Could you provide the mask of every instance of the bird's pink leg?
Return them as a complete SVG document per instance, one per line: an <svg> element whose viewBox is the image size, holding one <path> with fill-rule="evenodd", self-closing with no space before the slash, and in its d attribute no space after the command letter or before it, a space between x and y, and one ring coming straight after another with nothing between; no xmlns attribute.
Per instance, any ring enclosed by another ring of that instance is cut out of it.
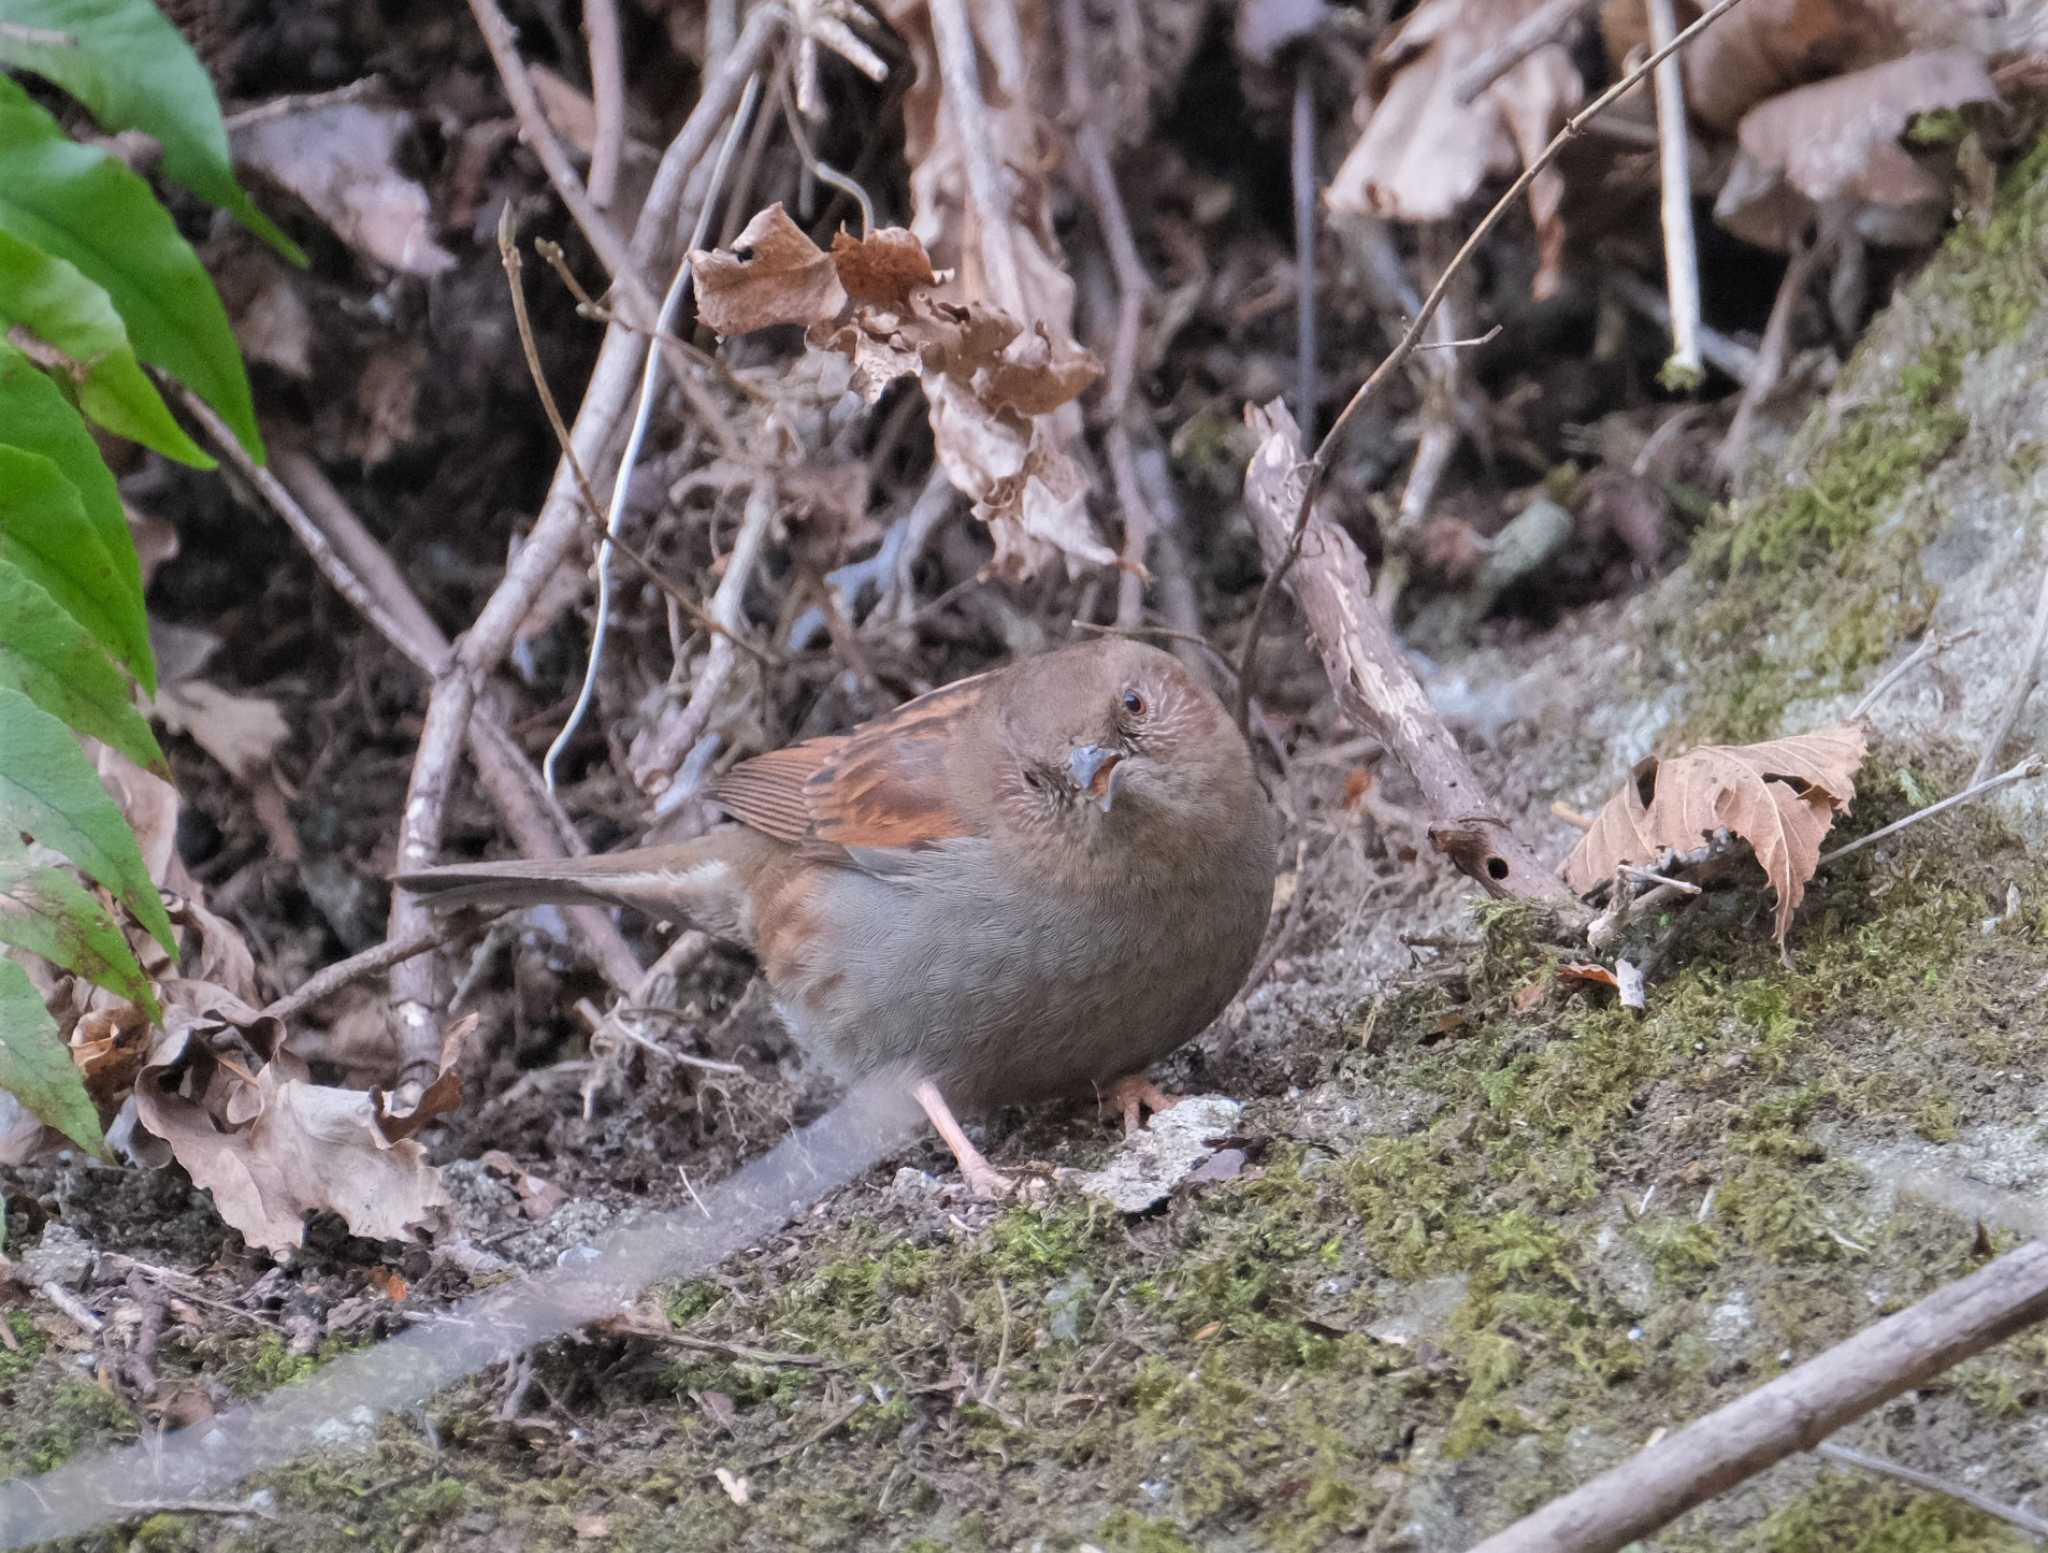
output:
<svg viewBox="0 0 2048 1553"><path fill-rule="evenodd" d="M1001 1199L1016 1192L1016 1183L994 1168L968 1138L936 1085L928 1080L917 1084L912 1093L939 1135L956 1157L964 1180L975 1197L985 1199Z"/></svg>
<svg viewBox="0 0 2048 1553"><path fill-rule="evenodd" d="M1136 1131L1140 1124L1140 1109L1149 1110L1155 1114L1169 1109L1183 1097L1166 1093L1139 1072L1114 1081L1098 1094L1098 1108L1103 1115L1121 1113L1125 1134Z"/></svg>

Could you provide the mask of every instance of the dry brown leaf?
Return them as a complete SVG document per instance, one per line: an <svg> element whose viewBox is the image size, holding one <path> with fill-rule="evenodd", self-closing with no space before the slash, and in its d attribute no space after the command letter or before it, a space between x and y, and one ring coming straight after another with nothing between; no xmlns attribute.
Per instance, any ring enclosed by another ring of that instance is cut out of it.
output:
<svg viewBox="0 0 2048 1553"><path fill-rule="evenodd" d="M1837 814L1847 812L1854 798L1854 776L1866 753L1862 726L1851 722L1809 734L1741 746L1700 746L1668 761L1646 758L1600 812L1565 863L1565 878L1581 894L1612 877L1621 863L1650 864L1668 850L1691 851L1722 827L1751 845L1778 899L1774 936L1782 944L1806 884L1817 866L1821 843Z"/></svg>
<svg viewBox="0 0 2048 1553"><path fill-rule="evenodd" d="M1599 985L1618 990L1620 981L1613 971L1597 963L1572 962L1560 965L1557 970L1559 980L1571 980Z"/></svg>
<svg viewBox="0 0 2048 1553"><path fill-rule="evenodd" d="M853 303L891 308L902 308L917 290L934 286L938 281L928 254L914 234L901 227L875 229L863 240L842 230L834 236L830 257L844 290Z"/></svg>
<svg viewBox="0 0 2048 1553"><path fill-rule="evenodd" d="M975 502L974 514L988 524L997 550L992 566L1001 575L1019 579L1037 574L1058 555L1098 565L1114 565L1117 556L1096 537L1086 511L1087 485L1077 466L1065 454L1042 445L1035 423L991 410L967 383L945 372L923 374L937 456L952 485Z"/></svg>
<svg viewBox="0 0 2048 1553"><path fill-rule="evenodd" d="M1905 49L1906 41L1884 9L1858 0L1748 0L1705 31L1681 53L1686 108L1699 122L1722 132L1732 131L1750 107L1788 89L1893 57ZM1640 28L1641 0L1620 0L1606 10L1632 12ZM1631 31L1608 30L1610 50L1635 39Z"/></svg>
<svg viewBox="0 0 2048 1553"><path fill-rule="evenodd" d="M303 1244L305 1215L319 1209L338 1213L357 1236L403 1240L441 1224L446 1195L420 1144L384 1136L371 1094L312 1084L303 1061L282 1049L282 1027L231 995L205 983L173 980L162 987L167 1019L134 1090L134 1116L140 1130L129 1133L130 1149L150 1165L175 1158L195 1183L210 1192L223 1219L253 1246L277 1252Z"/></svg>
<svg viewBox="0 0 2048 1553"><path fill-rule="evenodd" d="M691 255L700 320L723 338L782 324L817 325L838 317L848 299L832 256L817 247L776 202L755 215L729 250L697 250Z"/></svg>
<svg viewBox="0 0 2048 1553"><path fill-rule="evenodd" d="M172 733L188 735L239 782L246 784L266 769L273 754L289 735L290 729L276 702L267 698L241 696L202 680L191 679L162 684L149 712Z"/></svg>
<svg viewBox="0 0 2048 1553"><path fill-rule="evenodd" d="M344 241L378 263L408 274L431 276L453 268L455 257L436 243L427 193L417 182L397 171L395 155L413 125L410 113L361 103L337 103L255 123L238 130L232 139L236 160L261 172L302 200Z"/></svg>
<svg viewBox="0 0 2048 1553"><path fill-rule="evenodd" d="M1816 206L1846 200L1861 206L1856 230L1870 241L1909 247L1932 239L1949 216L1952 200L1948 180L1938 177L1897 142L1911 117L1929 111L1997 100L1997 92L1980 55L1958 48L1911 54L1779 94L1745 114L1738 129L1741 152L1718 199L1715 214L1722 225L1757 244L1788 250L1809 225Z"/></svg>
<svg viewBox="0 0 2048 1553"><path fill-rule="evenodd" d="M1324 198L1332 212L1375 215L1407 222L1441 221L1455 214L1489 176L1510 176L1535 158L1562 123L1583 102L1584 82L1564 47L1540 48L1495 79L1471 104L1457 101L1460 72L1477 50L1475 39L1496 37L1540 4L1542 0L1424 0L1376 49L1368 88L1374 100L1362 134L1347 154ZM1554 168L1533 180L1528 196L1539 239L1539 268L1533 288L1540 299L1557 288L1564 233L1559 214L1565 186Z"/></svg>

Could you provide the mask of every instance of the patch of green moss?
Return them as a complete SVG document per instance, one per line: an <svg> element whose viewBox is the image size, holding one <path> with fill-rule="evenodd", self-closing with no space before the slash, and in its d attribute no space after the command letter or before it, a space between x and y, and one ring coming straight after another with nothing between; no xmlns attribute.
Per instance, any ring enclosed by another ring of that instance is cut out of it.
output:
<svg viewBox="0 0 2048 1553"><path fill-rule="evenodd" d="M1682 1541L1679 1547L1731 1549L1738 1553L1816 1553L1828 1549L1854 1549L1856 1553L2017 1553L2031 1544L2016 1530L1947 1496L1919 1493L1857 1471L1824 1471L1812 1488L1733 1538L1719 1537L1712 1542Z"/></svg>
<svg viewBox="0 0 2048 1553"><path fill-rule="evenodd" d="M1705 526L1696 540L1691 564L1699 583L1667 624L1669 660L1692 671L1674 676L1688 698L1677 743L1750 741L1784 733L1784 713L1795 699L1847 690L1926 623L1935 599L1918 557L1940 514L1902 499L1963 444L1971 427L1954 401L1970 355L2010 339L2029 323L2040 306L2039 239L2048 210L2048 154L2040 147L2007 175L1992 219L1959 224L1939 257L1893 306L1915 329L1903 363L1858 360L1837 396L1849 405L1832 421L1820 409L1796 445L1795 474Z"/></svg>
<svg viewBox="0 0 2048 1553"><path fill-rule="evenodd" d="M197 1529L189 1516L163 1512L148 1517L136 1527L127 1544L128 1553L185 1553L198 1545Z"/></svg>
<svg viewBox="0 0 2048 1553"><path fill-rule="evenodd" d="M4 1316L14 1340L14 1347L0 1346L0 1382L24 1374L33 1369L46 1350L47 1342L25 1311L11 1311Z"/></svg>

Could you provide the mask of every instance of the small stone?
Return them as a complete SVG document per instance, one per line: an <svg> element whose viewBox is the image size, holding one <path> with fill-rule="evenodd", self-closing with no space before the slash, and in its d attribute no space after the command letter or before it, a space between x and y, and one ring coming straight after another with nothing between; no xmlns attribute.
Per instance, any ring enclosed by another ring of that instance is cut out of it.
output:
<svg viewBox="0 0 2048 1553"><path fill-rule="evenodd" d="M78 1231L60 1222L52 1221L44 1229L36 1245L21 1252L15 1261L15 1279L31 1288L53 1282L66 1289L82 1288L96 1261L96 1250Z"/></svg>
<svg viewBox="0 0 2048 1553"><path fill-rule="evenodd" d="M1190 1096L1152 1117L1147 1127L1130 1135L1102 1171L1081 1174L1076 1182L1085 1193L1104 1199L1126 1214L1141 1213L1165 1200L1214 1154L1207 1140L1232 1134L1243 1109L1241 1103L1222 1096Z"/></svg>

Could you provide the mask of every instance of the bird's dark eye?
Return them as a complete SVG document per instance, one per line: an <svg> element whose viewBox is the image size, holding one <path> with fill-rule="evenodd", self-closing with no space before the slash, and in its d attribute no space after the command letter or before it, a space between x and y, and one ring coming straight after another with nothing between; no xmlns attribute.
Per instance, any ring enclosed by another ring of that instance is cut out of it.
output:
<svg viewBox="0 0 2048 1553"><path fill-rule="evenodd" d="M1136 689L1126 689L1121 695L1121 704L1126 714L1134 718L1142 718L1149 711L1149 704L1146 697Z"/></svg>

